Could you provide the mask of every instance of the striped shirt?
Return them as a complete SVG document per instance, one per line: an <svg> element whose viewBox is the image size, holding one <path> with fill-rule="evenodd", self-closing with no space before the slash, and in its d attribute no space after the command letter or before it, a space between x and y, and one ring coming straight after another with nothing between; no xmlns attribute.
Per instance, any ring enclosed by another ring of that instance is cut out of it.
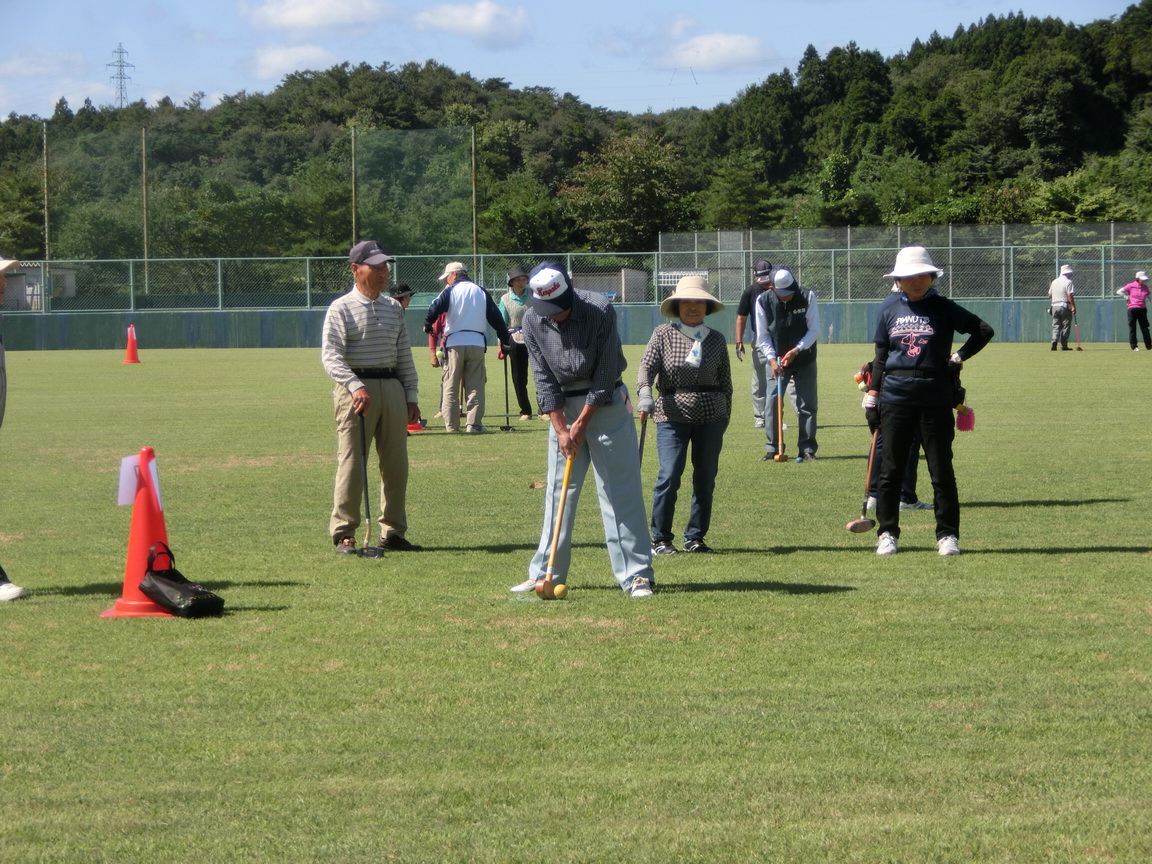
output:
<svg viewBox="0 0 1152 864"><path fill-rule="evenodd" d="M669 323L655 328L640 362L637 387L654 386L661 392L652 415L655 422L706 423L729 419L733 389L727 344L722 334L712 328L702 342L702 355L699 369L684 361L693 346L693 340ZM702 391L693 388L709 388Z"/></svg>
<svg viewBox="0 0 1152 864"><path fill-rule="evenodd" d="M616 325L615 310L604 295L576 290L570 316L560 324L549 317L542 317L531 307L523 318L523 331L532 367L540 411L546 413L563 409L565 402L564 389L588 389L586 405L608 405L612 403L617 383L627 366Z"/></svg>
<svg viewBox="0 0 1152 864"><path fill-rule="evenodd" d="M349 292L333 301L328 308L323 324L321 358L324 369L335 382L352 393L365 385L351 369L383 367L393 368L404 389L407 403L417 403L418 379L401 304L383 293L374 302L354 287Z"/></svg>

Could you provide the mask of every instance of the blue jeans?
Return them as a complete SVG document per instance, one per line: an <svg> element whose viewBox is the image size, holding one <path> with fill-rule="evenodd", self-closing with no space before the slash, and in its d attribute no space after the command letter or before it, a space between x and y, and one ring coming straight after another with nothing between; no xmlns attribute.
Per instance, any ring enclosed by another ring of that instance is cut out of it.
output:
<svg viewBox="0 0 1152 864"><path fill-rule="evenodd" d="M658 423L656 439L659 462L659 471L653 495L651 529L653 542L671 541L673 536L673 521L678 492L686 464L690 444L693 464L692 480L693 492L689 517L684 536L686 541L704 539L710 526L714 490L723 438L728 424L728 419L698 424L666 422Z"/></svg>

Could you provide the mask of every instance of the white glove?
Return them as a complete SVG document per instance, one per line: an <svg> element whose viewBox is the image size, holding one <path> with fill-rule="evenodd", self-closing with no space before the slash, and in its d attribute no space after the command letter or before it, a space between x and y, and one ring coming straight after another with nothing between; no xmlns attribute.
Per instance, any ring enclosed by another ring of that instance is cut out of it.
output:
<svg viewBox="0 0 1152 864"><path fill-rule="evenodd" d="M870 408L876 408L878 405L878 398L877 396L866 393L862 399L861 408L866 410Z"/></svg>
<svg viewBox="0 0 1152 864"><path fill-rule="evenodd" d="M655 405L652 394L652 390L650 386L644 386L639 388L637 394L638 398L637 405L637 412L652 415L655 409Z"/></svg>

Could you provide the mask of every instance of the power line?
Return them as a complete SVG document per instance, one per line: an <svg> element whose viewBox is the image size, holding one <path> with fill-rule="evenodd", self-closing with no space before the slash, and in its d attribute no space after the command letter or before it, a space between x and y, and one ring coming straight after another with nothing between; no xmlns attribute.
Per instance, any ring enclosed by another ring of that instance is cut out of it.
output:
<svg viewBox="0 0 1152 864"><path fill-rule="evenodd" d="M116 92L117 108L124 108L127 101L126 84L132 80L125 70L135 69L135 66L126 60L127 52L123 47L122 43L119 43L117 49L113 52L116 56L116 60L106 65L106 67L115 69L115 73L110 79L116 86Z"/></svg>

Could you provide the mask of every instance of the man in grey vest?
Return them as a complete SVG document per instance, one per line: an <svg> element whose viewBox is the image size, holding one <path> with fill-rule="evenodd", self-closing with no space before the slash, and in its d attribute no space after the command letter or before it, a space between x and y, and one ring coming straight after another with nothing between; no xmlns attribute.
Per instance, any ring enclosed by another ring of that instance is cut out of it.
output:
<svg viewBox="0 0 1152 864"><path fill-rule="evenodd" d="M814 292L802 288L788 268L778 267L772 273L769 289L761 294L755 305L757 346L772 374L765 412L767 445L764 461L772 461L783 445L778 439L780 395L784 393L790 380L795 386L795 405L799 421L797 462L814 461L817 453L817 382L816 345L819 329L819 316Z"/></svg>

